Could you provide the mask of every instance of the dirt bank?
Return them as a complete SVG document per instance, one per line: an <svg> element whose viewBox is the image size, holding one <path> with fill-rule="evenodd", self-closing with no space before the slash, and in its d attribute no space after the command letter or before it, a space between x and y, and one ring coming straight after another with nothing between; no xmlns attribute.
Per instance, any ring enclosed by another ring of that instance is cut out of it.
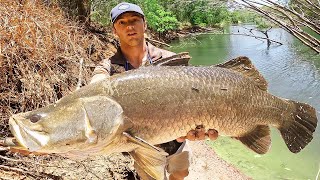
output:
<svg viewBox="0 0 320 180"><path fill-rule="evenodd" d="M189 144L192 150L193 160L190 169L190 173L186 180L242 180L246 180L250 179L250 178L246 176L233 166L228 163L220 158L214 151L214 150L206 145L204 141L198 141L194 142L190 142Z"/></svg>
<svg viewBox="0 0 320 180"><path fill-rule="evenodd" d="M0 177L4 179L94 179L115 179L119 180L128 179L135 179L135 172L132 165L133 161L129 156L125 156L121 154L116 154L109 156L102 156L94 157L81 161L66 159L62 157L49 155L38 156L32 155L26 156L22 156L19 154L12 154L10 153L4 156L0 156ZM243 174L233 166L218 157L216 153L202 141L198 141L189 143L192 150L192 163L190 169L190 173L186 180L245 180L250 179Z"/></svg>

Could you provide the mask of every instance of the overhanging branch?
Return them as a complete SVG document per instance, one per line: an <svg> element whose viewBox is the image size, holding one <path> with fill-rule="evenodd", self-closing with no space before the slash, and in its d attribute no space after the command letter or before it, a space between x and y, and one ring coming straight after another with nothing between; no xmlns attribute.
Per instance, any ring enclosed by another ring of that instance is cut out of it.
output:
<svg viewBox="0 0 320 180"><path fill-rule="evenodd" d="M263 3L258 3L251 0L241 0L245 5L246 7L251 9L257 12L266 18L277 24L301 41L301 42L309 47L318 53L320 53L320 43L319 39L316 38L300 28L301 25L304 25L316 33L320 35L320 29L317 24L311 21L307 18L303 16L295 11L293 11L277 3L275 3L269 0L261 0L266 4L263 4L266 7L273 10L269 12L257 6L259 5L263 5L261 4ZM290 23L289 25L286 21L286 19L288 19ZM283 18L282 14L283 15L287 18ZM282 18L281 18L278 16L282 16ZM274 13L277 12L279 13Z"/></svg>

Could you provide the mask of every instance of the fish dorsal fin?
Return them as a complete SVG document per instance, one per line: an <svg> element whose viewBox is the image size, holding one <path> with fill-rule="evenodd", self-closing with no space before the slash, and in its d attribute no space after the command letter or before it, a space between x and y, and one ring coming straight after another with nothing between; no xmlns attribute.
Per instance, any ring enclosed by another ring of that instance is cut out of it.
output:
<svg viewBox="0 0 320 180"><path fill-rule="evenodd" d="M155 66L187 66L189 65L189 61L191 58L188 52L184 52L177 54L164 58L159 59L153 62L152 65Z"/></svg>
<svg viewBox="0 0 320 180"><path fill-rule="evenodd" d="M249 148L259 154L264 154L270 149L271 141L270 132L270 128L267 126L263 125L259 125L252 131L246 135L242 137L237 137L235 138L239 140Z"/></svg>
<svg viewBox="0 0 320 180"><path fill-rule="evenodd" d="M220 67L230 69L236 71L253 80L256 84L261 90L267 90L267 82L265 79L258 71L252 63L249 58L244 56L241 56L236 58L221 64L215 65L218 67Z"/></svg>
<svg viewBox="0 0 320 180"><path fill-rule="evenodd" d="M124 132L124 135L129 139L127 140L138 145L141 146L128 153L134 158L136 165L139 169L144 171L147 174L153 178L157 180L159 179L160 180L164 179L165 175L166 157L168 154L161 149L158 148L152 145L137 137L136 137Z"/></svg>

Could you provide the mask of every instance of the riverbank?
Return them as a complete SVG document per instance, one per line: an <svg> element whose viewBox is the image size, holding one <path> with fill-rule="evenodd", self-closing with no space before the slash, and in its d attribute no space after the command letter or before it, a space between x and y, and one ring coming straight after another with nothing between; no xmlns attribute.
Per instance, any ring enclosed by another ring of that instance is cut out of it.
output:
<svg viewBox="0 0 320 180"><path fill-rule="evenodd" d="M154 32L149 29L146 33L147 38L162 42L167 43L169 43L180 38L184 38L197 34L202 33L216 31L218 31L222 28L214 27L216 28L210 27L191 26L187 26L175 31L169 31L163 34L159 35L159 33Z"/></svg>
<svg viewBox="0 0 320 180"><path fill-rule="evenodd" d="M205 141L195 141L193 142L189 142L190 147L192 150L192 162L190 167L190 171L189 176L184 180L219 180L223 179L224 180L247 180L251 179L238 170L237 168L230 164L225 161L218 156L213 149L206 144Z"/></svg>

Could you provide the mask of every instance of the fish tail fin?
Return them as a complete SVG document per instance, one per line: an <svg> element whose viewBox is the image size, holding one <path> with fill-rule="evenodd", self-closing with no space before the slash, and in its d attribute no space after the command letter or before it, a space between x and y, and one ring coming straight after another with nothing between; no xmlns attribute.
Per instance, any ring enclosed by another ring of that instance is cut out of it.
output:
<svg viewBox="0 0 320 180"><path fill-rule="evenodd" d="M315 109L311 106L307 104L293 101L288 99L289 103L293 103L294 107L293 111L290 115L289 120L285 121L285 123L280 127L279 128L281 134L288 148L291 152L296 153L300 152L313 138L313 133L315 130L317 126L317 120L316 113Z"/></svg>

